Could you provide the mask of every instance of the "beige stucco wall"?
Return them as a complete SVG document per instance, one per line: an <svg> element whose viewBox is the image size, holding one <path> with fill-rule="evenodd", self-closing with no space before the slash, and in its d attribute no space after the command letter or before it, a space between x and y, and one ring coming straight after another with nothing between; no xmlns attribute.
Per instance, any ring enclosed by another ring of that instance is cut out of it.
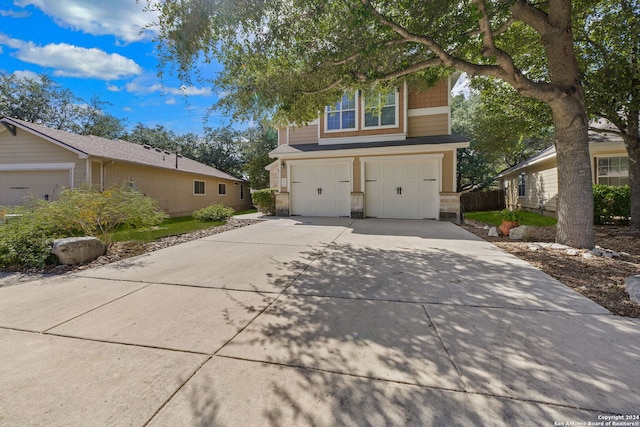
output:
<svg viewBox="0 0 640 427"><path fill-rule="evenodd" d="M138 190L158 201L160 208L171 216L183 216L190 215L193 211L215 203L220 203L238 210L243 210L251 207L251 198L247 183L236 185L234 181L223 179L136 165L119 162L105 162L103 166L104 187L133 183ZM205 181L205 195L194 195L194 180ZM218 195L218 183L226 183L226 195ZM241 185L243 185L244 199L240 200Z"/></svg>

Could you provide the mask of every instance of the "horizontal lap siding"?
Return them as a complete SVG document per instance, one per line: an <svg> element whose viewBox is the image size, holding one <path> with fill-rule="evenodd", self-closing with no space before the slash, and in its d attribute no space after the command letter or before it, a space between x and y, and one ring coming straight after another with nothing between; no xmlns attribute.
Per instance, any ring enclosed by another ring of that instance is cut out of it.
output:
<svg viewBox="0 0 640 427"><path fill-rule="evenodd" d="M74 163L74 186L77 187L87 182L86 159L80 159L79 155L44 139L26 132L18 128L15 137L7 131L0 133L0 164L23 164L46 163Z"/></svg>
<svg viewBox="0 0 640 427"><path fill-rule="evenodd" d="M408 137L444 135L448 134L449 122L449 114L433 114L435 115L430 115L409 117L408 122Z"/></svg>
<svg viewBox="0 0 640 427"><path fill-rule="evenodd" d="M290 128L289 132L289 145L310 144L318 144L318 124L297 128Z"/></svg>
<svg viewBox="0 0 640 427"><path fill-rule="evenodd" d="M556 211L557 206L558 192L557 168L555 160L532 166L505 177L507 183L506 194L506 199L507 207L512 208L523 208L531 210L538 210L542 203L545 210L552 211ZM523 172L526 174L525 181L525 197L518 197L518 175Z"/></svg>

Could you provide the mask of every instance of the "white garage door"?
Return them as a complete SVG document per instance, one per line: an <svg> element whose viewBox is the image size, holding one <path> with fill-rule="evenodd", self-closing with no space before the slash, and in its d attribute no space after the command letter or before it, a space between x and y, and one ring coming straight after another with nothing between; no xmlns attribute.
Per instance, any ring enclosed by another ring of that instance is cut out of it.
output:
<svg viewBox="0 0 640 427"><path fill-rule="evenodd" d="M34 195L42 199L46 197L50 200L56 200L58 194L62 189L70 186L70 170L37 170L35 171L0 171L0 205L4 205L9 206L23 204L26 196Z"/></svg>
<svg viewBox="0 0 640 427"><path fill-rule="evenodd" d="M349 217L351 206L350 194L351 190L351 182L350 163L330 163L296 164L291 165L291 190L292 215L339 217Z"/></svg>
<svg viewBox="0 0 640 427"><path fill-rule="evenodd" d="M440 161L436 158L423 159L381 160L366 160L365 165L365 213L367 217L411 219L438 219L439 207L439 191Z"/></svg>

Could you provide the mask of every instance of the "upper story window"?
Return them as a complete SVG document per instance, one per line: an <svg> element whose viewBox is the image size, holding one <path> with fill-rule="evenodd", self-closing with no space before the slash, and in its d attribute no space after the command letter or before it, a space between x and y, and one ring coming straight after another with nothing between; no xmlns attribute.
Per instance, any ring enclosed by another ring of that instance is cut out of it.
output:
<svg viewBox="0 0 640 427"><path fill-rule="evenodd" d="M629 158L625 156L626 157L599 157L597 160L597 184L618 186L627 185L629 184Z"/></svg>
<svg viewBox="0 0 640 427"><path fill-rule="evenodd" d="M378 93L372 92L365 97L364 128L381 127L389 127L396 126L398 113L397 104L397 91L392 91L387 93Z"/></svg>
<svg viewBox="0 0 640 427"><path fill-rule="evenodd" d="M335 105L326 107L326 128L328 131L349 130L356 130L356 97L354 93L345 93L340 100Z"/></svg>
<svg viewBox="0 0 640 427"><path fill-rule="evenodd" d="M518 197L525 197L526 195L526 173L522 173L518 175Z"/></svg>

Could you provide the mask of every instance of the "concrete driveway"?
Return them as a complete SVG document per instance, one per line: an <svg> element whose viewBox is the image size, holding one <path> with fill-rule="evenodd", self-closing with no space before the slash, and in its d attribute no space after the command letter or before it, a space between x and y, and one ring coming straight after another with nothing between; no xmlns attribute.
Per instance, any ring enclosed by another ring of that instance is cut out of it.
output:
<svg viewBox="0 0 640 427"><path fill-rule="evenodd" d="M164 426L419 425L442 426L462 425L555 426L607 422L612 415L637 416L640 412L640 321L616 317L533 267L448 222L290 218L270 220L98 268L58 277L0 287L0 425L143 425Z"/></svg>

